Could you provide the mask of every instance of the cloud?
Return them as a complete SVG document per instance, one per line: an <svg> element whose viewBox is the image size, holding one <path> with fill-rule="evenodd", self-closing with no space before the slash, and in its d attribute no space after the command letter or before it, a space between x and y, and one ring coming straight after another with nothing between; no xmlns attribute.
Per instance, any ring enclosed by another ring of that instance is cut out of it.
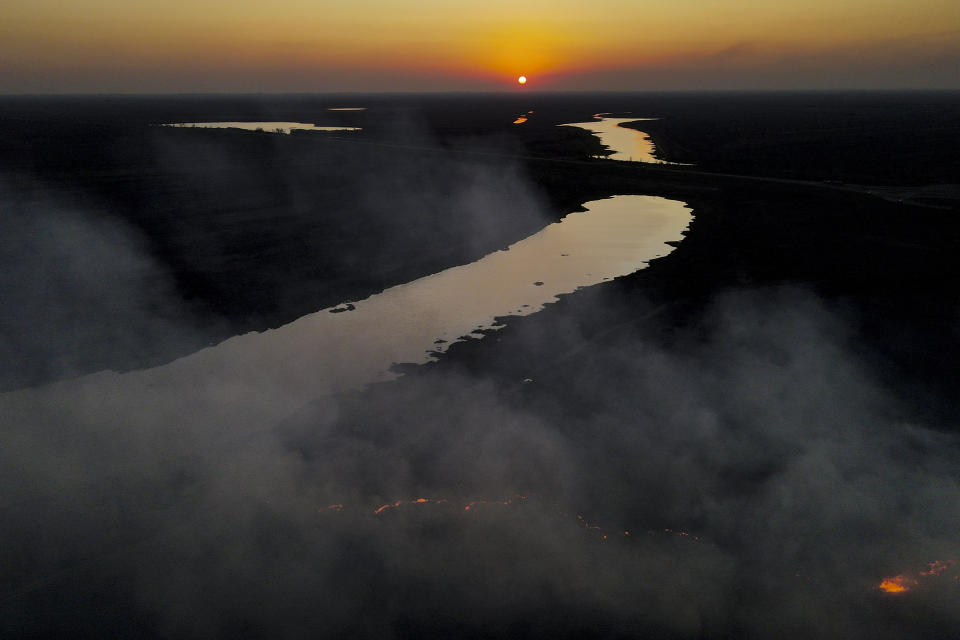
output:
<svg viewBox="0 0 960 640"><path fill-rule="evenodd" d="M601 90L620 87L624 90L687 90L908 89L957 89L955 69L960 56L960 33L950 31L940 33L920 34L875 42L842 43L831 46L796 45L759 41L737 41L710 51L690 53L567 74L559 72L551 78L551 89Z"/></svg>

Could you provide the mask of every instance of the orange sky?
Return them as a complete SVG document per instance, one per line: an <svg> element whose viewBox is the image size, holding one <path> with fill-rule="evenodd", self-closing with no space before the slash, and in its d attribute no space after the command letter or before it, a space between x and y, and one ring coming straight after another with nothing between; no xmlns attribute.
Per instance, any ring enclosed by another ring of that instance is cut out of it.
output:
<svg viewBox="0 0 960 640"><path fill-rule="evenodd" d="M4 0L0 5L0 92L195 91L332 91L513 89L519 73L530 77L527 89L843 88L960 87L960 3L956 0L592 0L420 0L277 0L269 3L246 0Z"/></svg>

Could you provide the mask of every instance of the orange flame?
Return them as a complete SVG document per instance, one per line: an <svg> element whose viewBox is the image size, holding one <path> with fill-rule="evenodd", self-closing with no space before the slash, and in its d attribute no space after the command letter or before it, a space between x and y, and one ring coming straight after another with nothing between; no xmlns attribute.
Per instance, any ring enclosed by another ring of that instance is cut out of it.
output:
<svg viewBox="0 0 960 640"><path fill-rule="evenodd" d="M917 585L917 581L909 578L903 575L899 575L890 578L886 578L880 583L879 588L886 593L900 593L908 591L912 588Z"/></svg>
<svg viewBox="0 0 960 640"><path fill-rule="evenodd" d="M401 499L392 504L385 504L377 508L374 512L374 514L378 515L384 511L388 509L395 508L400 506L405 503Z"/></svg>
<svg viewBox="0 0 960 640"><path fill-rule="evenodd" d="M938 560L929 563L927 569L917 572L914 577L910 575L902 574L891 577L884 578L878 586L878 589L886 593L895 594L907 592L919 586L922 580L939 575L945 572L954 564L953 560L942 561Z"/></svg>

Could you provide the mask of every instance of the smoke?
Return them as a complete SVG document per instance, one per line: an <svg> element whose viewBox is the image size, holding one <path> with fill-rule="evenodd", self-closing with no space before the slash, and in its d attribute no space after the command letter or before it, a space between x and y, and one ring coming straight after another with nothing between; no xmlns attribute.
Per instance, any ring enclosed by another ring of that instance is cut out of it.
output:
<svg viewBox="0 0 960 640"><path fill-rule="evenodd" d="M5 442L0 451L3 635L133 635L172 637L444 636L892 637L957 629L956 584L949 572L932 588L895 601L876 590L881 577L957 556L958 446L956 435L928 429L898 403L897 389L881 385L852 317L799 288L718 293L700 319L677 327L644 313L648 305L605 286L513 324L506 334L486 337L487 359L429 366L393 382L299 406L281 383L254 391L231 385L231 371L208 371L185 382L160 375L103 373L0 396ZM18 328L56 308L59 319L28 344L51 359L63 334L94 328L113 341L137 345L146 327L164 327L184 309L160 267L127 228L52 208L41 217L11 216L24 251L11 257ZM506 168L455 169L453 182L438 182L408 165L382 174L383 191L369 194L359 212L379 210L388 231L456 215L472 252L500 240L491 216L506 199L537 210L538 196ZM590 325L633 328L596 336L584 327ZM373 514L380 504L430 499Z"/></svg>
<svg viewBox="0 0 960 640"><path fill-rule="evenodd" d="M84 592L165 636L478 634L551 635L652 633L687 637L734 631L754 636L893 637L926 624L955 625L955 608L940 593L916 593L894 613L875 587L882 575L956 553L956 438L905 421L889 391L879 388L854 352L846 323L806 292L742 292L717 299L707 321L667 349L655 337L593 347L559 394L545 371L517 392L484 374L444 373L416 375L352 395L319 400L279 426L246 424L242 401L228 429L189 420L174 397L142 408L163 420L92 424L8 422L3 484L24 492L5 524L4 564L13 580L5 607L28 616L47 605L30 586L60 595L56 609L75 607L70 623L89 614ZM518 490L531 494L524 503L461 510L467 499L505 500ZM407 505L372 515L379 504L424 496L447 504ZM600 525L612 537L606 541L576 522L575 512ZM690 537L650 534L667 527L689 531Z"/></svg>
<svg viewBox="0 0 960 640"><path fill-rule="evenodd" d="M55 377L66 377L112 364L123 368L157 360L160 343L178 351L199 347L203 337L190 308L179 298L171 271L151 256L148 243L137 229L113 216L91 214L89 209L45 194L38 196L39 185L0 179L0 196L4 203L0 269L0 358L6 364L0 379L0 390L24 386Z"/></svg>
<svg viewBox="0 0 960 640"><path fill-rule="evenodd" d="M533 377L518 396L512 384L493 388L483 373L460 378L446 371L375 391L354 404L343 404L335 433L303 435L301 441L314 443L306 455L320 473L338 460L352 460L354 477L376 495L436 495L440 491L503 496L513 487L558 501L557 510L579 510L608 531L674 528L696 533L701 540L684 549L634 547L600 552L566 540L563 554L587 560L573 575L557 574L563 564L527 548L539 580L560 590L543 599L559 608L585 615L596 606L602 620L660 632L694 636L738 630L761 637L801 634L823 637L896 636L920 629L950 629L958 622L951 604L956 583L939 584L951 597L938 592L919 593L899 610L876 592L881 575L956 555L956 436L928 430L902 413L893 390L880 387L844 314L827 309L814 295L798 289L741 291L719 297L703 321L667 346L656 336L663 327L651 327L651 334L597 344L556 372L557 351L582 347L573 326L551 331L556 351L536 352L546 362L526 361L524 374ZM510 550L531 539L548 548L562 523L551 526L511 522ZM463 551L489 555L483 580L512 571L518 562L498 563L503 547L479 542ZM568 581L587 585L595 598L561 592ZM500 616L532 619L531 611L505 604ZM510 346L537 342L538 336L521 334ZM521 324L541 333L542 324Z"/></svg>

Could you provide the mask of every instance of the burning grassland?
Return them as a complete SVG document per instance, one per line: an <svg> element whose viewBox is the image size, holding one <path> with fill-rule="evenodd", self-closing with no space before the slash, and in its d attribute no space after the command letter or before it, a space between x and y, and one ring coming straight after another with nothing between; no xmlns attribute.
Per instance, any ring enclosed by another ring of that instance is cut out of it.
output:
<svg viewBox="0 0 960 640"><path fill-rule="evenodd" d="M537 503L537 509L551 513L562 522L573 524L597 535L600 541L605 541L615 537L629 538L633 535L629 529L616 529L609 527L603 527L587 519L582 513L577 513L573 516L556 504L550 505L539 500L534 496L516 494L506 499L493 499L449 500L445 498L436 499L421 497L410 499L403 499L380 505L371 511L374 516L386 515L390 511L415 507L424 507L443 508L446 514L452 515L456 513L466 514L484 509L511 508L515 509L529 505L532 500ZM651 536L668 535L699 541L700 537L681 530L669 528L646 529L645 533ZM337 503L326 506L322 511L333 512L342 512L345 508L343 504Z"/></svg>
<svg viewBox="0 0 960 640"><path fill-rule="evenodd" d="M937 560L929 563L927 569L883 578L877 588L884 593L893 594L902 594L937 583L937 577L942 581L955 562L951 560ZM949 578L955 582L960 581L960 576L954 575Z"/></svg>
<svg viewBox="0 0 960 640"><path fill-rule="evenodd" d="M377 517L387 516L392 512L422 508L433 509L431 515L452 518L474 515L485 510L495 511L509 508L516 514L518 509L535 509L539 512L551 515L559 526L574 526L592 534L594 541L603 542L615 539L637 538L636 531L642 531L647 539L669 537L701 542L701 537L683 530L666 527L653 529L628 529L603 526L575 511L574 515L557 503L550 503L531 495L516 494L504 499L469 499L452 500L445 498L433 498L419 497L411 499L402 499L380 505L368 512ZM875 588L886 594L902 594L930 586L946 579L956 582L960 581L960 575L948 575L955 564L954 559L931 561L925 569L883 578ZM334 503L320 510L339 514L345 510L344 504ZM801 571L794 574L796 578L811 581L810 575ZM354 508L346 510L361 513L369 509Z"/></svg>

